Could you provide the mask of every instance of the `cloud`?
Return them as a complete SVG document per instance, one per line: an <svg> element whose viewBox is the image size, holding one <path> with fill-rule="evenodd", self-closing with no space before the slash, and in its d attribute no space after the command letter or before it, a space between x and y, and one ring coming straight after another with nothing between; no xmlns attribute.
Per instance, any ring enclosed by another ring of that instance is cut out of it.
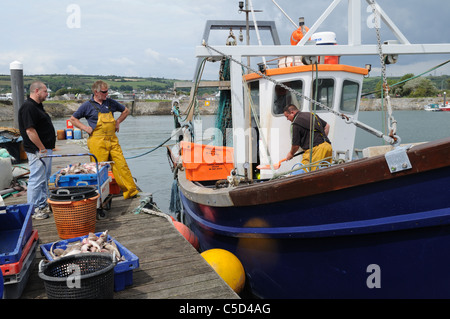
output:
<svg viewBox="0 0 450 319"><path fill-rule="evenodd" d="M162 55L158 52L150 48L147 48L145 51L145 55L150 58L157 61L160 60L160 59Z"/></svg>
<svg viewBox="0 0 450 319"><path fill-rule="evenodd" d="M56 53L45 50L32 49L32 50L21 52L16 51L4 52L0 53L0 73L6 74L10 73L9 68L10 63L14 61L18 61L22 63L23 67L24 74L44 74L61 73L61 70L58 66L58 62L60 62L61 57Z"/></svg>
<svg viewBox="0 0 450 319"><path fill-rule="evenodd" d="M173 58L169 57L168 60L170 63L175 64L180 66L185 64L184 61L178 58Z"/></svg>
<svg viewBox="0 0 450 319"><path fill-rule="evenodd" d="M407 61L403 63L399 61L395 64L391 65L387 65L386 70L387 76L402 76L406 74L411 73L415 75L423 74L423 76L434 75L438 76L444 74L450 74L450 63L436 69L433 69L450 58L447 55L447 58L440 59L436 58L431 60L426 60L422 61L416 57L413 61ZM381 67L377 67L373 68L371 73L377 75L381 74Z"/></svg>
<svg viewBox="0 0 450 319"><path fill-rule="evenodd" d="M1 65L0 73L9 73L10 63L16 61L22 62L23 63L24 58L24 54L19 52L13 51L6 52L4 52L6 51L0 52L0 67Z"/></svg>
<svg viewBox="0 0 450 319"><path fill-rule="evenodd" d="M84 74L84 72L78 68L72 65L67 65L66 70L68 71L65 73L70 74Z"/></svg>
<svg viewBox="0 0 450 319"><path fill-rule="evenodd" d="M130 59L126 57L122 57L118 58L111 58L109 59L110 63L120 66L132 66L136 65L136 63Z"/></svg>
<svg viewBox="0 0 450 319"><path fill-rule="evenodd" d="M190 1L182 0L160 1L136 0L112 0L107 3L92 0L56 1L42 0L38 3L18 1L11 1L2 8L2 25L5 30L0 51L0 74L9 74L9 63L15 60L23 62L25 74L75 73L80 72L88 74L151 76L186 79L193 77L196 63L195 46L200 45L206 20L245 20L245 13L238 13L238 1L220 0L200 0ZM450 33L445 32L450 1L430 0L426 2L419 0L376 0L411 43L450 43ZM330 4L331 0L318 0L298 5L297 0L276 0L294 22L298 23L299 16L305 16L306 25L311 26ZM281 43L288 44L290 35L295 28L292 24L270 0L253 1L254 9L263 11L255 13L258 20L275 20ZM347 1L341 1L336 10L324 22L319 31L335 31L340 45L347 42ZM376 39L374 30L367 28L366 21L370 13L366 12L367 3L363 1L361 7L362 14L361 25L363 34L362 43L373 44ZM223 46L230 30L216 30L211 33L209 44ZM419 56L417 60L401 58L399 63L407 62L419 68L418 61L435 61L437 57ZM382 40L393 39L392 32L383 25L382 30ZM218 75L209 72L207 67L204 74L209 79L216 79ZM79 28L69 28L67 21L77 22L79 17ZM257 44L256 33L251 32L251 44ZM67 10L70 4L76 4L80 11ZM263 42L267 43L268 34L261 32ZM376 56L371 61L358 64L370 63L376 68ZM401 71L401 63L391 69ZM236 37L240 30L233 30ZM355 58L348 63L359 60Z"/></svg>

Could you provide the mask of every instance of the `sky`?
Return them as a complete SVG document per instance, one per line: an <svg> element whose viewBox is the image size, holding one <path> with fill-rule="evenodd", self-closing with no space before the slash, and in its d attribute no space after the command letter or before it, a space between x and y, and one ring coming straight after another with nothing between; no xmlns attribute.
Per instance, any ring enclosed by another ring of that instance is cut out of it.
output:
<svg viewBox="0 0 450 319"><path fill-rule="evenodd" d="M39 0L0 0L2 39L0 47L0 74L10 74L10 62L17 61L22 62L25 75L49 74L72 74L156 77L170 79L193 80L196 64L195 47L200 45L206 20L245 20L245 13L239 13L238 0L112 0L108 1L88 0ZM378 3L411 43L450 43L448 16L450 9L450 0L377 0ZM400 56L397 64L387 66L387 76L399 76L409 73L419 74L438 64L450 59L449 55L412 55ZM305 16L305 24L310 27L333 0L275 0L294 22L301 16ZM282 44L288 45L294 26L274 4L272 0L252 0L254 9L263 11L255 13L258 20L275 20ZM338 43L347 44L347 0L343 0L317 31L335 31ZM371 12L367 11L368 4L362 0L362 44L376 44L375 29L369 27ZM375 56L355 58L345 62L359 67L371 62L375 75L379 70L379 58ZM229 31L220 31L211 35L209 45L224 45ZM382 40L395 39L388 27L381 25ZM444 67L434 71L433 75L450 74L450 63ZM204 79L217 80L217 72L204 73ZM254 32L251 36L251 44L258 44ZM232 30L237 38L239 30ZM262 34L263 43L267 35Z"/></svg>

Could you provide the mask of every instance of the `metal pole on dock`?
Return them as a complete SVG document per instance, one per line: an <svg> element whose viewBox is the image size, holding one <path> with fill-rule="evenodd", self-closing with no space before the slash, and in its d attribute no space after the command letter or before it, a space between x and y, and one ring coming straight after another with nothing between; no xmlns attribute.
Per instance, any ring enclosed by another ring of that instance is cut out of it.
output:
<svg viewBox="0 0 450 319"><path fill-rule="evenodd" d="M14 112L14 128L19 128L18 121L18 115L19 109L24 102L24 92L23 69L23 65L20 61L15 61L10 64L11 84L12 96L13 100Z"/></svg>

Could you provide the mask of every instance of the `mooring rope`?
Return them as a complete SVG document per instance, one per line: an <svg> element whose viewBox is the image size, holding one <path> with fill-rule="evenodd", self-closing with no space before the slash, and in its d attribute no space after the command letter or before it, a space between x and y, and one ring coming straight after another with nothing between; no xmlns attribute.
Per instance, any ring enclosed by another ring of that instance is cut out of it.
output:
<svg viewBox="0 0 450 319"><path fill-rule="evenodd" d="M174 134L173 134L167 139L161 143L157 146L148 151L138 155L127 157L124 159L132 159L136 158L141 157L150 153L156 150L164 145L174 137L179 134L179 132L184 126L182 127L177 129Z"/></svg>

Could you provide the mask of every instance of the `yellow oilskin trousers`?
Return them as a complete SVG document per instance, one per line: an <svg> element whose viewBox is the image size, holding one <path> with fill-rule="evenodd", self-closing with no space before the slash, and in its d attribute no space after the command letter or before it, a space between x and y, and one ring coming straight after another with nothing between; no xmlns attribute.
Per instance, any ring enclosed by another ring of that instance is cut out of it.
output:
<svg viewBox="0 0 450 319"><path fill-rule="evenodd" d="M132 197L138 194L138 190L123 154L117 137L115 133L115 126L116 122L111 112L107 113L102 113L98 112L98 119L96 127L88 139L87 144L90 151L93 154L97 157L98 162L113 161L112 170L115 180L122 190L124 199ZM93 157L90 161L94 161Z"/></svg>
<svg viewBox="0 0 450 319"><path fill-rule="evenodd" d="M312 159L312 163L314 163L322 160L326 158L329 158L325 160L324 161L331 163L332 149L332 148L331 144L327 142L324 142L314 147L313 148ZM302 157L302 165L306 165L310 164L310 149L309 149L304 152L304 153ZM320 164L321 163L317 163L317 165L310 168L309 170L312 171L317 169Z"/></svg>

